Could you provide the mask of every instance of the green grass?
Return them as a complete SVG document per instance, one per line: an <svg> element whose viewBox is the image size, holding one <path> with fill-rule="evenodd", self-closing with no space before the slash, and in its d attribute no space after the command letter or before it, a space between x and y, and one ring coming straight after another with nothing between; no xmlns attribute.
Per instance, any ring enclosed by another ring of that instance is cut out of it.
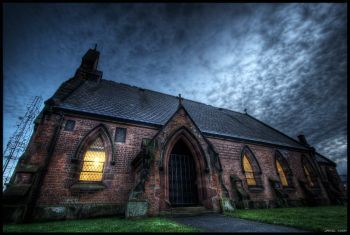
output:
<svg viewBox="0 0 350 235"><path fill-rule="evenodd" d="M179 224L173 221L163 218L156 217L141 219L128 219L112 217L112 218L85 219L77 220L70 220L40 223L22 224L3 224L3 232L200 232L200 230L185 225Z"/></svg>
<svg viewBox="0 0 350 235"><path fill-rule="evenodd" d="M321 207L309 207L287 208L260 209L248 210L238 210L224 214L230 216L244 219L248 219L272 224L276 224L290 226L303 229L308 231L323 232L331 231L336 232L343 232L347 231L347 210L346 206L325 206Z"/></svg>

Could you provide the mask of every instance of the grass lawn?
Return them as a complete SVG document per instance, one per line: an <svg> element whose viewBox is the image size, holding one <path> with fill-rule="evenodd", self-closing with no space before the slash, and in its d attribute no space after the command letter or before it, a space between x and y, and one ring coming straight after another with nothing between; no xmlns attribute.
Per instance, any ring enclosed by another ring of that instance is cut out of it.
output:
<svg viewBox="0 0 350 235"><path fill-rule="evenodd" d="M227 215L238 218L247 219L264 222L272 224L276 224L290 226L303 229L309 231L325 232L330 231L337 232L343 232L347 231L347 206L323 206L321 207L309 207L287 208L260 209L248 210L236 210L235 212L225 213Z"/></svg>
<svg viewBox="0 0 350 235"><path fill-rule="evenodd" d="M59 221L42 223L22 224L3 224L3 232L201 232L198 229L183 225L164 218L157 217L141 219L128 219L111 217L109 218L87 219Z"/></svg>

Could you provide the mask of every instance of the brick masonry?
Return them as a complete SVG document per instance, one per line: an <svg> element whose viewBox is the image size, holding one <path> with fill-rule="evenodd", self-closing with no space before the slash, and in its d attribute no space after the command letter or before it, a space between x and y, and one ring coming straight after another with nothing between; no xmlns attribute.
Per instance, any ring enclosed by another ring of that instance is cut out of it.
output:
<svg viewBox="0 0 350 235"><path fill-rule="evenodd" d="M242 180L244 189L249 193L251 201L272 201L276 199L268 179L279 180L275 164L275 154L278 149L287 161L293 174L293 190L286 191L290 200L303 200L304 196L298 180L305 180L305 175L302 166L302 157L308 157L312 161L309 153L283 149L244 142L236 142L232 140L203 136L184 109L180 108L162 129L154 127L123 123L66 113L51 159L47 167L47 171L44 177L35 206L39 208L75 205L115 205L125 208L129 194L137 182L138 169L133 169L131 162L140 151L143 138L156 139L159 144L154 161L152 163L149 179L146 183L143 197L149 204L148 215L157 215L162 211L168 209L165 200L169 200L168 187L167 166L171 149L181 137L189 146L195 158L200 202L207 208L216 211L220 211L220 199L223 195L223 190L219 181L219 174L213 165L212 160L207 150L208 146L206 140L210 142L219 156L223 170L223 182L228 191L230 199L236 202L237 198L230 181L230 176L235 175ZM76 153L78 147L90 131L101 124L105 127L112 140L116 163L111 165L112 159L107 160L104 169L103 182L106 187L102 190L97 191L76 193L72 192L71 187L77 180L79 173L71 160ZM28 148L28 153L22 163L33 165L43 166L54 130L60 117L58 114L51 114L44 117L32 138ZM260 192L250 191L245 180L241 160L241 155L243 147L248 147L254 155L261 169L263 188ZM127 128L125 144L115 142L116 127ZM28 173L17 173L16 183L25 183L28 179ZM64 130L64 126L67 120L75 120L74 130L70 131ZM320 179L319 180L322 197L327 204L329 199ZM210 171L205 171L207 166Z"/></svg>
<svg viewBox="0 0 350 235"><path fill-rule="evenodd" d="M39 196L36 201L36 207L40 208L54 206L108 204L125 207L130 192L137 182L137 169L133 169L131 162L140 151L143 138L155 139L160 143L154 160L152 164L149 179L146 183L143 198L149 202L148 215L156 215L168 208L164 200L168 200L168 187L167 166L171 149L180 138L186 140L195 158L200 202L206 207L215 211L220 211L220 198L224 195L220 184L218 174L207 151L208 145L205 138L213 145L219 156L223 170L223 182L228 190L229 196L233 201L237 200L237 196L234 192L230 180L232 174L243 180L243 186L249 194L252 201L272 201L276 199L268 179L279 180L275 164L275 154L278 149L286 159L293 174L293 190L287 191L290 200L301 200L304 196L298 180L305 180L305 175L302 166L302 157L310 157L309 153L295 151L254 144L247 142L236 142L231 140L211 137L204 137L185 111L181 107L168 123L160 129L153 127L114 122L69 114L64 115L63 128L67 120L75 120L74 130L68 131L61 128L54 150L41 186ZM107 159L102 179L106 187L102 190L90 192L75 193L70 190L79 173L71 160L74 156L79 145L93 128L101 124L105 126L112 140L116 162L113 166L111 163L112 159ZM47 155L47 149L60 116L56 113L46 116L38 126L29 146L27 158L23 160L26 164L42 166ZM241 160L241 152L244 147L249 147L256 159L261 169L263 186L263 190L258 192L250 191L245 180ZM125 144L115 142L116 127L127 128ZM17 173L17 182L28 180L28 173ZM325 202L328 202L328 198L320 180L321 195ZM209 168L209 172L206 171L206 164Z"/></svg>
<svg viewBox="0 0 350 235"><path fill-rule="evenodd" d="M133 185L133 176L130 162L140 150L142 138L152 138L156 130L149 128L133 126L122 124L117 124L75 117L66 115L64 120L74 120L76 123L73 131L66 131L62 128L56 144L55 149L40 191L40 197L38 198L37 205L58 205L75 202L76 203L108 203L125 204L128 198L128 193ZM92 128L101 124L105 125L114 143L114 153L116 157L116 165L110 165L111 159L107 159L104 171L104 182L107 186L104 190L92 193L82 193L74 196L70 191L72 177L76 176L78 172L74 172L72 165L71 159L75 153L78 146L82 140ZM127 128L127 137L125 143L118 143L114 142L115 136L115 131L117 127ZM30 163L34 164L45 156L32 155ZM38 144L41 143L45 145L49 138L35 140ZM42 129L50 128L50 123L44 123ZM52 118L56 118L54 114Z"/></svg>
<svg viewBox="0 0 350 235"><path fill-rule="evenodd" d="M197 170L202 180L203 191L202 203L207 207L219 211L219 199L222 195L222 190L218 181L218 174L210 163L210 158L207 153L207 145L201 133L184 111L180 110L160 131L155 128L103 121L74 116L65 115L65 120L74 120L76 123L73 131L66 131L62 128L52 157L40 191L40 195L37 201L37 206L44 206L61 205L73 203L89 204L100 203L126 204L131 190L135 183L135 173L131 166L131 162L139 152L143 138L153 138L157 133L157 138L165 150L165 155L163 160L164 170L159 170L160 155L158 151L152 166L150 177L146 185L146 198L150 203L149 214L154 215L167 207L164 201L168 197L167 176L166 164L168 160L167 156L175 142L171 142L174 132L184 126L197 140L198 146L193 148L196 155ZM75 169L72 165L71 159L83 138L95 127L101 124L105 125L113 141L116 160L116 165L110 165L110 158L106 163L103 181L107 187L99 192L74 194L70 191L71 182L74 182ZM228 140L210 137L208 140L212 143L219 155L223 170L223 180L231 198L235 200L237 196L233 192L229 175L234 174L243 180L245 189L249 192L241 166L241 151L244 146L248 146L256 157L262 171L263 191L259 192L250 192L251 200L255 201L274 200L274 194L268 184L268 178L279 180L276 170L274 159L276 148L247 143L240 143ZM31 153L29 161L30 164L41 164L46 156L45 149L53 132L54 126L60 116L53 114L45 119L38 129L29 149ZM288 193L291 199L302 199L303 194L296 179L305 179L301 164L301 158L303 153L294 151L279 149L287 160L293 173L293 183L296 189ZM115 143L115 131L117 127L122 127L127 129L126 139L125 143ZM210 173L205 173L205 157L210 169ZM203 149L204 155L199 154L199 148Z"/></svg>
<svg viewBox="0 0 350 235"><path fill-rule="evenodd" d="M251 202L272 202L276 200L276 194L270 184L270 180L279 181L275 160L276 151L280 152L286 160L292 173L292 189L284 190L290 200L304 200L307 196L299 181L307 181L301 161L307 158L312 166L319 186L317 193L321 203L330 203L330 194L329 187L323 187L331 181L336 185L337 181L328 179L338 177L335 166L317 164L312 151L297 150L264 144L259 144L248 141L228 139L203 135L181 104L183 104L179 96L179 108L163 127L159 127L128 122L122 122L104 117L54 109L53 108L87 80L100 81L102 73L96 70L99 53L90 49L86 56L92 56L95 61L93 68L86 70L84 56L81 67L77 71L75 77L62 84L53 97L48 100L25 153L20 159L8 190L4 192L7 208L11 208L13 220L16 213L43 219L61 219L108 215L115 213L123 213L132 191L139 184L142 167L139 163L133 166L132 161L140 155L142 138L152 139L158 143L150 166L149 177L144 186L145 190L139 198L148 202L148 216L157 215L168 208L169 192L168 165L170 152L178 140L183 140L191 152L195 162L198 197L200 204L209 209L221 211L220 201L224 196L236 202L238 198L229 178L234 175L242 180L244 190L250 195ZM78 179L80 172L81 156L86 144L99 134L102 136L109 157L104 165L102 182L95 184L84 184L90 190L82 189ZM261 171L262 188L257 191L248 187L242 167L242 150L248 147ZM126 128L126 143L117 143L115 140L116 128ZM63 128L68 120L76 121L72 131ZM33 207L35 212L26 212L28 207ZM72 190L78 185L78 190Z"/></svg>

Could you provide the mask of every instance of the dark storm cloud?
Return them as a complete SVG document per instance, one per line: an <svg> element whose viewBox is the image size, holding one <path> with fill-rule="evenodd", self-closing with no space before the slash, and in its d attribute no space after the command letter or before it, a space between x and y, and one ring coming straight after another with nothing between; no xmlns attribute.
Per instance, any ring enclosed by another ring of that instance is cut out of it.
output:
<svg viewBox="0 0 350 235"><path fill-rule="evenodd" d="M347 5L343 4L128 4L75 4L4 4L4 11L4 127L5 142L13 130L16 117L24 114L26 101L32 96L40 94L47 100L62 83L73 75L85 51L96 42L101 53L99 66L105 79L126 83L174 95L181 93L183 97L201 102L242 112L246 107L250 114L294 138L301 132L306 135L308 141L322 154L329 157L338 163L338 171L346 173L347 129Z"/></svg>

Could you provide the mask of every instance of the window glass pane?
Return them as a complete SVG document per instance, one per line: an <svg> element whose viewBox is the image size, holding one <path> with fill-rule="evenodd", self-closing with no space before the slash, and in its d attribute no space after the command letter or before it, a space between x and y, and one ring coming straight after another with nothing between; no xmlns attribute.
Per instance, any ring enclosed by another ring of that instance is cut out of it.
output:
<svg viewBox="0 0 350 235"><path fill-rule="evenodd" d="M244 155L243 159L243 163L244 171L247 172L253 172L252 166L251 165L246 155Z"/></svg>
<svg viewBox="0 0 350 235"><path fill-rule="evenodd" d="M102 173L86 172L81 172L80 176L80 180L83 181L101 181L102 179Z"/></svg>
<svg viewBox="0 0 350 235"><path fill-rule="evenodd" d="M125 142L126 134L126 128L117 128L116 131L116 142L120 142L124 143Z"/></svg>
<svg viewBox="0 0 350 235"><path fill-rule="evenodd" d="M70 131L74 129L75 123L75 121L73 120L67 120L65 126L65 130L66 130Z"/></svg>
<svg viewBox="0 0 350 235"><path fill-rule="evenodd" d="M92 172L93 171L102 172L103 170L103 163L95 162L87 162L85 161L83 165L82 171L88 171Z"/></svg>
<svg viewBox="0 0 350 235"><path fill-rule="evenodd" d="M247 156L245 154L243 157L243 166L245 173L246 178L247 180L247 184L250 185L256 185L256 182L254 176L252 167L249 161Z"/></svg>
<svg viewBox="0 0 350 235"><path fill-rule="evenodd" d="M84 160L85 161L89 161L104 162L105 160L105 152L97 151L92 151L88 150L85 155Z"/></svg>
<svg viewBox="0 0 350 235"><path fill-rule="evenodd" d="M281 165L277 159L276 162L276 163L279 176L281 183L284 186L288 186L288 184L285 173Z"/></svg>
<svg viewBox="0 0 350 235"><path fill-rule="evenodd" d="M102 181L103 169L106 158L106 153L104 147L103 140L99 137L92 143L84 155L82 166L82 170L80 174L79 180L84 181Z"/></svg>

